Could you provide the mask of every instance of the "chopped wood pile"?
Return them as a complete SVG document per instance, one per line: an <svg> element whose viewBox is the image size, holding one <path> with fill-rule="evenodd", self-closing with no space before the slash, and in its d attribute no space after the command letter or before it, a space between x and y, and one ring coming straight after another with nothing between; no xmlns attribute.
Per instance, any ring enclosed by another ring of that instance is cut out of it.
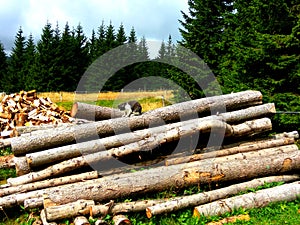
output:
<svg viewBox="0 0 300 225"><path fill-rule="evenodd" d="M18 205L28 208L42 207L41 218L44 224L53 224L65 218L74 218L74 224L90 224L86 218L94 218L101 222L106 215L111 214L114 218L114 224L130 224L130 220L122 214L127 213L144 211L147 217L169 212L188 207L194 207L194 216L220 214L238 207L252 208L264 206L272 201L295 200L300 193L300 152L294 140L299 137L297 132L269 135L272 130L272 123L270 117L276 112L274 103L262 104L262 94L258 91L245 91L226 95L209 97L176 104L149 111L139 116L115 118L69 126L54 127L41 131L33 131L27 134L3 140L2 145L11 147L14 157L14 163L18 177L7 179L7 184L0 186L0 206L3 210ZM193 186L201 187L236 181L240 183L209 191L166 199L156 199L138 200L144 194L173 189L182 189ZM254 193L228 198L248 189L262 185L266 182L282 182L287 184ZM134 202L117 202L121 198L137 198ZM77 110L83 104L76 104ZM226 201L223 205L219 201Z"/></svg>
<svg viewBox="0 0 300 225"><path fill-rule="evenodd" d="M18 127L29 126L37 126L43 124L49 124L70 123L73 119L70 115L70 113L63 110L59 108L56 104L52 102L50 98L44 98L42 97L38 98L35 90L26 92L22 91L4 96L0 105L0 138L5 138L9 137L18 136Z"/></svg>

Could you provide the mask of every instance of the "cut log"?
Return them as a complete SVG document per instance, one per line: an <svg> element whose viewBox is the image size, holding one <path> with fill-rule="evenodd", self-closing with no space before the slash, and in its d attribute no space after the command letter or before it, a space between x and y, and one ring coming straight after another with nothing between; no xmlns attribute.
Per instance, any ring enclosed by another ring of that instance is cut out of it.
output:
<svg viewBox="0 0 300 225"><path fill-rule="evenodd" d="M245 143L239 146L234 147L230 148L227 148L216 151L199 154L195 154L190 156L180 157L170 159L166 159L165 163L168 167L170 165L183 163L195 161L209 158L218 157L235 154L245 152L253 151L262 149L275 147L292 144L295 142L294 138L280 138L282 139L278 139L264 140L258 141Z"/></svg>
<svg viewBox="0 0 300 225"><path fill-rule="evenodd" d="M27 162L27 158L23 156L21 157L14 157L14 162L16 170L16 174L17 176L21 176L25 174L27 174L31 172L31 170Z"/></svg>
<svg viewBox="0 0 300 225"><path fill-rule="evenodd" d="M91 171L93 172L89 172L73 175L57 178L55 178L43 181L26 184L22 185L7 187L6 185L5 188L1 188L1 185L0 188L0 197L11 194L16 193L26 192L34 190L41 189L49 187L59 186L60 185L74 183L79 181L95 179L98 178L98 172L96 171Z"/></svg>
<svg viewBox="0 0 300 225"><path fill-rule="evenodd" d="M75 218L74 221L74 225L90 225L90 224L87 218L83 216L79 216Z"/></svg>
<svg viewBox="0 0 300 225"><path fill-rule="evenodd" d="M22 137L11 139L11 144L12 150L15 155L20 155L36 151L43 149L47 149L72 143L96 139L100 136L107 136L120 133L125 133L134 130L161 125L167 122L197 118L197 113L207 112L211 109L222 109L221 113L228 109L238 108L254 105L261 104L262 94L257 91L244 91L246 92L235 93L226 95L210 97L176 104L153 110L136 117L124 118L126 117L112 119L86 124L82 124L68 129L63 132L53 129L51 133L37 135L26 137Z"/></svg>
<svg viewBox="0 0 300 225"><path fill-rule="evenodd" d="M42 224L45 225L57 225L57 223L53 222L51 222L49 223L46 218L44 209L42 209L40 213L40 217L42 221Z"/></svg>
<svg viewBox="0 0 300 225"><path fill-rule="evenodd" d="M71 110L70 115L74 118L86 119L92 121L97 121L109 119L113 118L122 117L124 113L119 110L112 108L100 106L89 104L79 102L75 102L77 103L74 103Z"/></svg>
<svg viewBox="0 0 300 225"><path fill-rule="evenodd" d="M131 221L124 215L115 215L113 218L114 224L117 225L131 225Z"/></svg>
<svg viewBox="0 0 300 225"><path fill-rule="evenodd" d="M258 191L254 193L250 193L238 196L225 199L199 206L194 208L194 216L200 217L201 215L208 216L221 215L227 212L231 212L235 209L242 208L247 209L264 207L271 203L282 201L295 201L300 194L300 181L296 181L296 182L262 190Z"/></svg>
<svg viewBox="0 0 300 225"><path fill-rule="evenodd" d="M209 163L203 163L201 160L184 164L173 165L168 167L164 166L153 168L132 173L126 173L95 179L91 181L78 182L73 184L68 184L25 193L14 194L0 198L0 206L4 208L9 207L23 203L25 199L42 197L44 195L48 195L49 199L57 204L64 204L76 201L80 199L92 200L101 202L123 197L127 197L133 194L138 194L140 195L151 192L166 190L170 188L183 188L192 185L204 185L215 182L225 182L237 180L249 179L264 176L276 175L286 173L300 169L300 151L267 156L224 162L219 164L212 161Z"/></svg>
<svg viewBox="0 0 300 225"><path fill-rule="evenodd" d="M153 134L158 133L166 132L170 129L175 129L184 125L187 122L179 122L162 126L155 127L147 129L139 130L129 133L121 134L99 139L73 144L50 149L29 154L25 155L27 156L30 167L34 167L47 164L51 162L52 163L91 153L105 150L134 142L136 142L148 137ZM256 116L254 117L265 115L271 113L274 109L274 104L267 104L263 105L257 106L242 110L220 114L219 116L210 116L192 120L188 120L192 123L197 123L203 121L214 119L228 121L232 123L237 123L238 121L242 121L247 120L249 115L253 116L256 111ZM25 149L21 152L24 153Z"/></svg>
<svg viewBox="0 0 300 225"><path fill-rule="evenodd" d="M53 221L68 218L70 218L81 215L86 215L90 213L91 206L95 204L93 200L78 200L78 201L62 205L55 206L44 208L47 221Z"/></svg>
<svg viewBox="0 0 300 225"><path fill-rule="evenodd" d="M246 191L251 188L255 188L264 185L265 183L280 182L290 182L298 180L300 177L300 175L284 175L280 176L274 176L254 179L250 181L236 184L230 186L215 190L200 193L187 196L177 197L173 198L146 208L146 214L148 218L150 218L155 215L173 212L187 207L193 207L198 205L203 204L220 199L228 197L228 196L237 194L242 191Z"/></svg>
<svg viewBox="0 0 300 225"><path fill-rule="evenodd" d="M252 121L246 121L245 123L231 126L221 121L204 121L197 123L187 123L185 126L156 135L151 136L144 140L108 150L74 158L62 162L48 167L42 170L14 178L8 178L7 183L13 186L32 182L44 179L56 175L60 175L78 168L105 161L114 159L115 158L119 158L134 152L149 151L162 144L172 141L178 140L179 138L187 136L199 131L202 132L210 130L214 127L221 131L224 134L228 136L235 135L240 136L244 131L248 136L251 132L257 133L260 131L271 130L271 120L267 118L263 118ZM244 129L240 129L241 126Z"/></svg>
<svg viewBox="0 0 300 225"><path fill-rule="evenodd" d="M5 168L11 168L15 166L14 159L14 155L8 155L4 156L0 156L0 169Z"/></svg>
<svg viewBox="0 0 300 225"><path fill-rule="evenodd" d="M24 202L24 207L25 209L29 209L38 208L43 205L43 198L32 198L30 199L26 199Z"/></svg>
<svg viewBox="0 0 300 225"><path fill-rule="evenodd" d="M134 152L140 151L144 149L152 149L166 142L175 141L185 136L191 135L199 131L203 133L209 132L211 129L218 130L228 136L233 132L231 127L224 122L217 120L207 120L196 119L192 120L186 121L147 129L108 137L101 139L70 145L60 147L30 154L26 154L28 164L31 168L56 162L82 155L84 156L91 153L98 153L107 149L115 148L110 151L111 152L110 156L118 155L116 152L124 151L134 148ZM104 152L102 155L108 156L108 153ZM116 150L118 146L120 150ZM123 145L125 147L119 147ZM123 155L127 153L125 151Z"/></svg>

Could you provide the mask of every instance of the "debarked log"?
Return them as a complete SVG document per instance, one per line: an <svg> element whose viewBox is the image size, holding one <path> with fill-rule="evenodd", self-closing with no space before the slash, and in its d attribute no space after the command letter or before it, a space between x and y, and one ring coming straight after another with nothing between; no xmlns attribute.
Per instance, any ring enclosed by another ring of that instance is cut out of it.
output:
<svg viewBox="0 0 300 225"><path fill-rule="evenodd" d="M222 188L214 190L187 196L176 197L148 207L146 209L146 214L148 218L150 218L155 215L166 213L168 213L188 207L193 207L198 205L203 204L220 199L228 197L228 196L237 194L242 191L246 191L251 188L255 188L264 185L265 183L278 182L290 182L298 180L300 177L300 175L283 175L281 176L273 176L253 179L253 180L245 182L232 185Z"/></svg>
<svg viewBox="0 0 300 225"><path fill-rule="evenodd" d="M104 177L89 181L79 182L72 184L68 184L25 193L14 194L0 198L0 206L4 208L13 206L19 204L23 204L25 199L41 197L46 194L50 200L57 204L64 204L82 199L98 201L107 201L122 197L127 197L133 194L144 194L146 193L165 190L171 188L183 188L192 185L205 185L209 183L248 179L265 176L275 175L286 173L300 169L300 151L297 150L292 152L274 155L269 155L265 157L258 157L246 159L229 161L221 163L212 162L203 164L202 160L183 164L157 167L132 173L126 173Z"/></svg>
<svg viewBox="0 0 300 225"><path fill-rule="evenodd" d="M134 152L145 151L149 151L162 144L178 140L183 137L199 132L209 131L214 128L222 133L222 135L229 136L241 136L243 133L247 135L264 131L271 130L272 125L270 118L263 118L251 121L247 121L244 123L230 126L224 122L216 120L206 121L202 121L198 123L188 123L184 126L159 134L151 136L143 140L133 143L116 148L70 159L48 167L40 171L34 172L17 177L8 179L7 183L13 186L32 182L44 179L54 175L58 175L86 166L106 160L123 157L124 156Z"/></svg>
<svg viewBox="0 0 300 225"><path fill-rule="evenodd" d="M75 202L69 203L67 204L48 207L44 209L47 221L53 221L62 219L66 218L70 218L81 215L87 215L90 213L91 207L92 206L96 203L92 200L78 200Z"/></svg>
<svg viewBox="0 0 300 225"><path fill-rule="evenodd" d="M296 181L296 182L262 190L258 191L254 193L250 193L242 195L224 199L195 207L193 212L194 216L200 217L202 215L206 216L221 215L227 212L231 212L235 209L242 208L246 209L263 207L273 202L286 201L291 201L295 200L299 197L300 193L300 181Z"/></svg>
<svg viewBox="0 0 300 225"><path fill-rule="evenodd" d="M75 102L77 103L74 103L70 112L71 117L76 118L85 119L93 121L97 121L109 119L114 118L121 117L125 114L119 110L113 108L88 104L80 102Z"/></svg>
<svg viewBox="0 0 300 225"><path fill-rule="evenodd" d="M64 160L91 153L105 150L138 141L148 137L155 133L160 133L165 132L169 129L171 129L182 126L187 122L184 121L175 123L151 128L147 129L139 130L133 132L120 134L99 139L68 145L63 146L33 153L30 153L26 155L30 167L35 167ZM265 115L274 112L274 104L270 103L264 105L256 106L245 109L221 114L218 116L210 116L202 118L191 120L187 120L193 123L197 123L200 121L204 121L214 119L227 121L232 123L235 122L242 121L256 117Z"/></svg>
<svg viewBox="0 0 300 225"><path fill-rule="evenodd" d="M51 133L23 137L19 137L11 139L11 144L12 150L15 155L20 155L31 152L37 151L43 149L47 149L72 143L81 141L85 141L95 139L99 136L107 136L120 133L125 133L134 130L150 127L157 126L174 121L198 118L198 113L213 111L216 113L217 110L222 113L229 109L239 108L254 105L261 104L262 100L262 94L258 91L245 91L242 92L218 96L204 98L175 104L150 111L140 116L125 118L126 117L112 119L74 126L64 131L53 129Z"/></svg>
<svg viewBox="0 0 300 225"><path fill-rule="evenodd" d="M73 175L56 178L46 180L22 185L14 186L8 186L8 188L6 184L5 188L1 188L1 185L0 188L0 197L2 196L9 195L15 193L27 192L29 191L51 187L57 186L65 184L74 183L79 181L95 179L98 178L98 172L96 171L92 171L90 172L89 172Z"/></svg>
<svg viewBox="0 0 300 225"><path fill-rule="evenodd" d="M221 149L221 150L207 152L205 153L190 155L191 156L178 157L170 159L166 159L165 163L168 167L170 165L183 163L206 159L208 158L219 157L245 152L253 151L268 148L272 148L280 146L292 144L295 142L294 138L285 138L283 137L279 139L269 139L251 142L247 142L235 147Z"/></svg>

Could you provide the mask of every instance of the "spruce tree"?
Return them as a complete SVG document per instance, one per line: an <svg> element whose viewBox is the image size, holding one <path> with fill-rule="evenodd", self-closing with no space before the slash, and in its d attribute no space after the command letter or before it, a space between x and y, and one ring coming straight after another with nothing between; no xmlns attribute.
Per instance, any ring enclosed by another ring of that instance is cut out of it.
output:
<svg viewBox="0 0 300 225"><path fill-rule="evenodd" d="M24 70L24 88L25 90L29 90L36 89L37 87L35 83L34 75L34 71L36 56L36 48L32 34L30 34L26 42L25 51L25 62L23 72Z"/></svg>
<svg viewBox="0 0 300 225"><path fill-rule="evenodd" d="M123 24L121 24L117 32L116 39L116 44L117 46L125 44L125 43L127 40L126 34L124 28Z"/></svg>
<svg viewBox="0 0 300 225"><path fill-rule="evenodd" d="M5 83L3 81L4 79L7 75L8 66L7 65L7 58L3 44L0 41L0 81L1 79L0 84L0 88L1 92L4 91L5 85Z"/></svg>
<svg viewBox="0 0 300 225"><path fill-rule="evenodd" d="M8 74L6 78L5 76L4 82L5 80L5 85L4 90L7 92L18 92L24 89L24 83L25 81L23 71L24 73L24 65L26 60L25 55L25 45L26 39L23 35L23 31L21 27L20 27L15 38L14 47L13 47L11 56L9 62L8 70Z"/></svg>

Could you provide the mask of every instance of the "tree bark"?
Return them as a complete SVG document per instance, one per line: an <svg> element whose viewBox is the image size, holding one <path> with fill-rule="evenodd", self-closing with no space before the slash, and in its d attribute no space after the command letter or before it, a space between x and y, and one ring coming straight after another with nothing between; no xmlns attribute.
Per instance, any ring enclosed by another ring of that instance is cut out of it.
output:
<svg viewBox="0 0 300 225"><path fill-rule="evenodd" d="M222 113L227 109L232 109L261 104L262 96L260 92L256 91L246 91L242 92L219 96L210 97L179 103L150 111L140 116L125 118L126 117L112 119L74 126L62 132L54 128L51 133L37 135L26 137L20 137L11 139L11 144L12 150L15 155L20 155L31 152L37 151L43 149L47 149L73 143L76 141L79 142L90 140L98 138L98 135L102 137L120 133L125 133L129 131L134 130L161 125L167 122L192 119L198 117L197 113L207 112L219 109Z"/></svg>
<svg viewBox="0 0 300 225"><path fill-rule="evenodd" d="M124 113L119 110L112 108L100 106L89 104L78 102L77 102L73 104L70 114L71 114L71 117L75 118L86 119L92 121L97 121L109 119L113 118L122 117Z"/></svg>
<svg viewBox="0 0 300 225"><path fill-rule="evenodd" d="M165 190L172 187L183 188L192 185L203 185L214 182L223 182L235 180L240 180L285 173L300 169L300 151L297 151L275 155L223 162L224 163L218 163L211 161L204 164L201 160L189 163L169 166L163 166L140 171L109 176L93 180L63 185L25 193L14 194L0 198L0 206L4 208L23 203L25 199L41 197L46 194L50 200L58 204L64 204L81 199L92 200L101 202L123 197L127 197L133 194L137 194L141 195L146 193Z"/></svg>
<svg viewBox="0 0 300 225"><path fill-rule="evenodd" d="M294 138L282 138L280 139L265 140L250 142L244 143L241 145L235 147L227 148L216 151L203 153L201 154L196 154L189 156L179 157L170 159L166 159L165 164L166 166L183 163L189 162L206 159L208 158L219 157L235 154L245 152L277 147L285 145L293 144L295 142Z"/></svg>
<svg viewBox="0 0 300 225"><path fill-rule="evenodd" d="M296 181L296 182L262 190L258 191L254 193L250 193L238 196L225 199L199 206L194 208L194 216L200 217L200 215L208 216L221 215L227 212L232 212L233 210L241 207L245 209L258 208L263 207L273 202L284 201L291 201L296 200L300 193L300 181Z"/></svg>
<svg viewBox="0 0 300 225"><path fill-rule="evenodd" d="M193 207L198 205L203 204L220 199L228 197L228 196L238 194L239 192L248 190L251 188L255 188L262 185L266 183L277 182L289 182L298 180L300 177L299 175L284 175L280 176L273 176L269 177L259 178L246 182L236 184L226 187L215 190L200 193L187 196L176 197L154 205L146 208L146 214L148 218L150 218L155 215L166 213L168 213L188 207Z"/></svg>
<svg viewBox="0 0 300 225"><path fill-rule="evenodd" d="M52 163L91 153L105 150L134 142L139 141L149 136L154 133L160 133L165 132L169 129L171 129L182 126L187 122L184 121L175 123L146 129L134 131L135 132L121 134L99 139L68 145L37 152L25 155L27 156L30 167L34 167L47 164L51 162ZM257 106L242 110L220 114L219 116L210 116L192 120L188 120L192 123L198 123L198 121L204 121L214 119L227 121L234 123L255 117L268 114L274 111L274 104L264 104L266 105Z"/></svg>
<svg viewBox="0 0 300 225"><path fill-rule="evenodd" d="M60 185L74 183L79 181L95 179L98 178L98 172L96 171L91 171L93 172L88 172L79 174L62 177L36 182L22 185L6 187L7 188L0 188L0 197L11 194L16 193L26 192L34 190L41 189L49 187L59 186Z"/></svg>
<svg viewBox="0 0 300 225"><path fill-rule="evenodd" d="M48 222L45 215L45 211L46 210L42 209L40 215L41 221L42 219L42 224L45 225L57 225L57 223L53 222L48 223Z"/></svg>
<svg viewBox="0 0 300 225"><path fill-rule="evenodd" d="M14 186L44 179L56 175L60 175L78 168L105 161L114 159L115 158L119 158L134 152L145 151L149 151L162 144L177 140L182 137L188 136L196 132L207 132L213 128L217 128L217 130L221 130L227 136L235 135L240 136L244 133L247 135L271 129L271 120L267 118L263 118L251 121L246 121L245 123L231 126L224 122L215 120L213 121L204 121L197 123L188 123L184 126L155 135L153 135L143 140L123 146L105 151L95 153L70 159L48 167L42 170L14 178L8 178L7 183Z"/></svg>
<svg viewBox="0 0 300 225"><path fill-rule="evenodd" d="M95 205L95 202L92 200L77 200L76 202L72 202L67 204L49 207L45 208L45 213L47 220L48 221L52 221L59 220L67 218L70 218L81 215L86 215L90 213L91 206Z"/></svg>

